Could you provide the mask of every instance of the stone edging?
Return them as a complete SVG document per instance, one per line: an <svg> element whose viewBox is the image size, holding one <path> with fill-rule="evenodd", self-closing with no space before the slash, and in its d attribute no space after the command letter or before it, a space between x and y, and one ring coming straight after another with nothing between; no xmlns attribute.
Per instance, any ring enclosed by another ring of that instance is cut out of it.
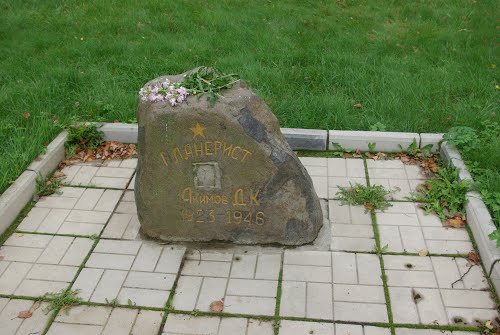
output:
<svg viewBox="0 0 500 335"><path fill-rule="evenodd" d="M37 178L45 178L53 172L64 157L64 146L68 135L66 131L62 131L47 147L45 153L37 157L6 191L0 197L0 235L11 225L22 210L26 206L36 193L36 182Z"/></svg>
<svg viewBox="0 0 500 335"><path fill-rule="evenodd" d="M497 229L487 208L480 195L476 192L467 192L466 214L468 224L473 234L481 256L482 261L497 291L500 291L500 248L497 248L495 242L489 239L488 235ZM459 170L459 180L463 180L473 182L472 176L468 172L459 152L453 145L444 142L441 147L440 152L442 158L449 164Z"/></svg>
<svg viewBox="0 0 500 335"><path fill-rule="evenodd" d="M282 128L282 132L292 148L296 150L309 150L316 151L335 150L331 142L340 144L343 149L368 151L371 144L376 142L375 151L395 152L408 147L415 139L420 149L431 143L433 151L439 151L442 158L459 170L459 180L472 180L458 151L452 146L445 143L440 146L443 134L363 131L348 131L308 129ZM8 228L32 198L36 191L36 180L38 176L45 178L56 169L59 163L64 158L64 144L67 138L67 132L63 131L49 145L45 154L38 157L30 165L0 197L0 235ZM469 224L475 238L484 264L497 290L500 291L500 250L487 236L496 229L488 210L478 193L468 192L467 199L466 212ZM138 124L112 123L91 123L99 126L99 130L103 132L105 141L118 141L126 143L137 143Z"/></svg>

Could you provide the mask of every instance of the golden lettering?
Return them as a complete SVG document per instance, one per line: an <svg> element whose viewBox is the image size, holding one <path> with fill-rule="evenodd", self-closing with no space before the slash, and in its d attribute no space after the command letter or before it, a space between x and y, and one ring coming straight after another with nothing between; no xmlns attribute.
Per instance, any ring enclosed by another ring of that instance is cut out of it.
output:
<svg viewBox="0 0 500 335"><path fill-rule="evenodd" d="M263 225L264 223L264 216L265 216L263 212L257 212L256 217L256 224L259 225Z"/></svg>
<svg viewBox="0 0 500 335"><path fill-rule="evenodd" d="M186 202L192 203L192 189L189 187L183 190L181 198Z"/></svg>
<svg viewBox="0 0 500 335"><path fill-rule="evenodd" d="M190 144L186 144L184 147L184 151L186 155L185 160L189 159L190 154L192 156L193 156L193 152Z"/></svg>
<svg viewBox="0 0 500 335"><path fill-rule="evenodd" d="M243 189L237 189L234 194L234 200L233 205L236 206L246 206L246 204L244 201L244 196Z"/></svg>
<svg viewBox="0 0 500 335"><path fill-rule="evenodd" d="M244 219L243 222L250 224L251 224L252 220L252 212L248 212L248 213Z"/></svg>
<svg viewBox="0 0 500 335"><path fill-rule="evenodd" d="M234 223L236 224L240 224L242 220L242 212L238 211L234 211L233 213L234 221L235 219Z"/></svg>
<svg viewBox="0 0 500 335"><path fill-rule="evenodd" d="M221 202L223 205L227 205L229 202L226 196L222 196Z"/></svg>
<svg viewBox="0 0 500 335"><path fill-rule="evenodd" d="M215 216L215 210L211 209L213 210L210 210L208 215L209 223L215 223L216 219Z"/></svg>
<svg viewBox="0 0 500 335"><path fill-rule="evenodd" d="M217 155L219 150L221 150L222 146L222 142L218 141L215 141L214 144L214 154Z"/></svg>
<svg viewBox="0 0 500 335"><path fill-rule="evenodd" d="M249 155L253 154L248 150L244 149L243 150L245 153L242 159L240 160L243 162L247 156L247 155L251 154Z"/></svg>
<svg viewBox="0 0 500 335"><path fill-rule="evenodd" d="M205 144L205 153L207 156L211 156L213 155L212 148L210 148L208 147L213 145L213 142L210 141L206 141Z"/></svg>
<svg viewBox="0 0 500 335"><path fill-rule="evenodd" d="M250 195L249 199L250 201L250 205L254 204L254 202L256 206L260 205L260 203L257 199L258 196L260 191L258 191L254 194L252 190L250 190Z"/></svg>
<svg viewBox="0 0 500 335"><path fill-rule="evenodd" d="M227 156L229 157L232 151L233 147L232 143L228 148L227 143L224 142L224 146L223 153L225 156L227 151Z"/></svg>
<svg viewBox="0 0 500 335"><path fill-rule="evenodd" d="M240 159L236 156L235 155L235 151L236 153L237 149L241 151L241 147L239 146L235 146L232 151L231 154L231 158L235 159L236 160Z"/></svg>
<svg viewBox="0 0 500 335"><path fill-rule="evenodd" d="M199 157L197 156L202 156L204 155L203 148L203 143L199 143L199 149L196 143L193 143L194 148L196 156Z"/></svg>
<svg viewBox="0 0 500 335"><path fill-rule="evenodd" d="M177 147L173 149L173 154L175 159L175 163L178 163L179 159L177 157L178 154L182 160L183 158L183 157L178 147Z"/></svg>
<svg viewBox="0 0 500 335"><path fill-rule="evenodd" d="M201 218L202 214L203 216L203 211L202 209L198 209L197 212L196 223L204 223L203 219L202 221Z"/></svg>
<svg viewBox="0 0 500 335"><path fill-rule="evenodd" d="M163 161L163 163L166 164L164 165L168 167L168 161L163 152L160 152L160 155Z"/></svg>

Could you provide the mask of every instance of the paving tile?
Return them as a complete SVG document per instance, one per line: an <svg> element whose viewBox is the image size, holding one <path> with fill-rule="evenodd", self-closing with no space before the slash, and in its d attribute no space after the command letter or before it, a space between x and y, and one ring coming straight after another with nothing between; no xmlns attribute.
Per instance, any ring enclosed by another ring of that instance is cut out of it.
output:
<svg viewBox="0 0 500 335"><path fill-rule="evenodd" d="M168 298L185 251L184 247L158 245L156 242L144 241L111 240L101 239L93 251L75 282L72 288L80 290L79 296L86 301L104 303L117 299L119 304L128 304L130 300L138 306L151 307L163 307Z"/></svg>
<svg viewBox="0 0 500 335"><path fill-rule="evenodd" d="M299 157L300 160L306 169L309 175L312 176L327 177L327 158L319 157Z"/></svg>
<svg viewBox="0 0 500 335"><path fill-rule="evenodd" d="M387 160L383 161L367 160L368 173L370 178L371 185L380 185L393 192L388 197L389 199L398 200L406 200L410 197L412 192L416 192L416 187L424 182L427 178L422 172L420 167L417 165L406 165L398 160Z"/></svg>
<svg viewBox="0 0 500 335"><path fill-rule="evenodd" d="M339 187L348 187L357 183L366 185L366 180L364 163L362 159L327 158L328 180L328 198L331 199L337 198L337 192L339 191Z"/></svg>
<svg viewBox="0 0 500 335"><path fill-rule="evenodd" d="M435 323L442 325L464 324L473 325L475 319L484 320L493 319L496 312L494 302L491 298L488 285L481 268L477 265L469 269L466 260L462 258L442 257L433 256L429 257L387 255L383 256L391 300L392 309L395 323L420 324L430 325ZM463 281L455 282L469 270Z"/></svg>
<svg viewBox="0 0 500 335"><path fill-rule="evenodd" d="M396 328L395 331L396 331L396 335L477 335L480 333L479 332L457 331L439 330L425 329L403 328Z"/></svg>
<svg viewBox="0 0 500 335"><path fill-rule="evenodd" d="M35 302L30 300L21 300L4 298L0 298L0 322L2 335L17 335L40 334L42 333L51 315L50 314L46 314L42 311L48 306L48 303L42 303L36 308ZM30 311L34 314L29 318L23 319L17 317L20 311Z"/></svg>
<svg viewBox="0 0 500 335"><path fill-rule="evenodd" d="M364 206L339 205L341 201L329 200L329 217L332 229L332 240L330 248L334 251L373 251L375 247L375 242L373 228L370 214L365 212Z"/></svg>
<svg viewBox="0 0 500 335"><path fill-rule="evenodd" d="M63 187L60 194L55 194L41 198L27 216L20 224L16 230L21 231L55 234L92 235L99 235L107 222L119 200L122 195L122 191L118 190L108 190L100 189Z"/></svg>
<svg viewBox="0 0 500 335"><path fill-rule="evenodd" d="M138 239L139 235L140 225L138 218L136 214L132 214L114 213L105 228L101 236L101 237L106 238L113 238L127 240L134 240Z"/></svg>
<svg viewBox="0 0 500 335"><path fill-rule="evenodd" d="M137 159L128 159L121 161L96 161L89 163L81 163L63 168L62 171L65 175L64 183L67 185L80 186L87 186L109 188L126 189L135 171L135 167L137 163Z"/></svg>
<svg viewBox="0 0 500 335"><path fill-rule="evenodd" d="M224 300L224 312L254 315L274 315L276 302L277 286L281 261L281 254L252 253L242 254L226 252L212 252L202 251L190 251L186 256L173 301L174 308L178 310L192 311L196 310L203 311L209 311L211 302L219 300Z"/></svg>
<svg viewBox="0 0 500 335"><path fill-rule="evenodd" d="M280 308L280 316L303 317L328 320L350 321L361 322L368 320L375 322L384 322L388 320L383 287L381 277L381 270L378 256L370 254L359 254L340 252L309 252L285 251L283 270L282 292ZM350 313L351 310L356 310L362 312Z"/></svg>
<svg viewBox="0 0 500 335"><path fill-rule="evenodd" d="M308 322L304 321L300 321L282 320L280 326L279 335L305 335L309 334L320 335L329 335L334 334L334 324L332 323Z"/></svg>
<svg viewBox="0 0 500 335"><path fill-rule="evenodd" d="M409 203L393 202L391 207L384 212L376 211L376 217L380 235L381 245L388 246L388 251L395 252L402 252L417 253L423 249L428 249L430 253L441 254L465 254L474 249L465 228L451 228L443 227L439 217L432 214L426 215L422 209L420 209L416 203Z"/></svg>
<svg viewBox="0 0 500 335"><path fill-rule="evenodd" d="M62 311L58 314L48 331L47 335L80 334L119 335L139 334L150 335L155 335L159 332L163 315L163 312L137 309L116 308L101 306L85 306L81 305L73 307L66 312Z"/></svg>
<svg viewBox="0 0 500 335"><path fill-rule="evenodd" d="M308 334L320 335L390 335L391 333L389 328L384 328L371 326L367 326L347 324L340 324L316 322L300 321L286 320L282 320L280 326L279 335L310 335Z"/></svg>
<svg viewBox="0 0 500 335"><path fill-rule="evenodd" d="M40 296L50 292L55 292L68 287L75 277L79 267L89 252L93 243L92 239L60 236L14 233L0 249L0 255L4 257L0 262L0 294L27 296Z"/></svg>
<svg viewBox="0 0 500 335"><path fill-rule="evenodd" d="M117 208L114 213L129 214L136 214L137 212L136 206L135 202L134 191L126 190L123 197L119 203Z"/></svg>
<svg viewBox="0 0 500 335"><path fill-rule="evenodd" d="M224 318L208 316L197 317L188 315L176 314L169 314L162 332L163 335L270 335L274 334L274 323L270 321L259 320L243 318Z"/></svg>

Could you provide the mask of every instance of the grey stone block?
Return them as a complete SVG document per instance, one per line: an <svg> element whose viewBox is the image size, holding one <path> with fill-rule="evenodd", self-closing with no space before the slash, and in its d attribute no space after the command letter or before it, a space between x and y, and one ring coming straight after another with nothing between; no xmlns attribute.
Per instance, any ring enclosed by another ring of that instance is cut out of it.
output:
<svg viewBox="0 0 500 335"><path fill-rule="evenodd" d="M456 147L448 143L444 142L440 149L441 158L443 158L445 162L449 165L453 166L454 168L459 169L459 178L458 176L459 182L463 180L472 182L473 181L472 177L468 171L465 164L462 159L460 154Z"/></svg>
<svg viewBox="0 0 500 335"><path fill-rule="evenodd" d="M19 214L20 212L32 198L36 190L36 173L32 171L25 171L15 181L0 197L0 234L4 232L9 227Z"/></svg>
<svg viewBox="0 0 500 335"><path fill-rule="evenodd" d="M349 131L329 130L329 141L328 146L329 150L336 150L335 146L331 143L338 143L345 149L354 150L359 149L362 151L369 151L368 143L375 143L375 151L390 152L401 152L401 147L404 149L408 147L415 139L417 143L420 143L420 135L417 133L389 132L359 131Z"/></svg>
<svg viewBox="0 0 500 335"><path fill-rule="evenodd" d="M494 266L491 272L490 278L497 292L500 292L500 261L494 263Z"/></svg>
<svg viewBox="0 0 500 335"><path fill-rule="evenodd" d="M426 146L427 145L432 144L432 148L431 151L435 152L439 151L440 147L440 142L441 142L443 138L443 134L441 133L421 133L420 136L420 148L422 148Z"/></svg>
<svg viewBox="0 0 500 335"><path fill-rule="evenodd" d="M46 153L39 156L28 166L27 170L34 171L39 177L45 178L49 175L54 171L55 171L60 162L64 157L64 146L68 136L68 132L63 131L48 145L46 149Z"/></svg>
<svg viewBox="0 0 500 335"><path fill-rule="evenodd" d="M287 128L280 128L287 141L293 150L304 150L325 151L327 148L327 142L328 132L327 130L311 129Z"/></svg>
<svg viewBox="0 0 500 335"><path fill-rule="evenodd" d="M118 141L124 143L137 143L138 129L138 124L114 123L105 123L98 129L104 133L104 141Z"/></svg>
<svg viewBox="0 0 500 335"><path fill-rule="evenodd" d="M500 260L500 249L496 247L496 243L489 239L488 235L495 231L496 227L486 206L477 192L469 192L467 195L468 201L466 205L466 215L468 224L474 236L484 265L487 271L490 271L491 267L496 260Z"/></svg>

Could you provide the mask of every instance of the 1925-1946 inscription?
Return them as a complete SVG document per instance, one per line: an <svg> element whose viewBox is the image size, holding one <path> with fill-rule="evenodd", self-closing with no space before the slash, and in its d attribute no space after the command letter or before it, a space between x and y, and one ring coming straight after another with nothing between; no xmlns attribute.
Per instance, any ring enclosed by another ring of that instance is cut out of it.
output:
<svg viewBox="0 0 500 335"><path fill-rule="evenodd" d="M278 243L288 245L297 245L311 242L317 235L322 225L322 212L310 178L282 135L277 120L265 104L241 82L225 93L212 109L203 99L189 97L186 103L174 107L162 102L141 102L138 110L139 132L139 162L135 188L139 219L144 233L150 236L171 241L205 241L216 240L247 244L264 243ZM180 77L170 76L169 80L174 81Z"/></svg>

